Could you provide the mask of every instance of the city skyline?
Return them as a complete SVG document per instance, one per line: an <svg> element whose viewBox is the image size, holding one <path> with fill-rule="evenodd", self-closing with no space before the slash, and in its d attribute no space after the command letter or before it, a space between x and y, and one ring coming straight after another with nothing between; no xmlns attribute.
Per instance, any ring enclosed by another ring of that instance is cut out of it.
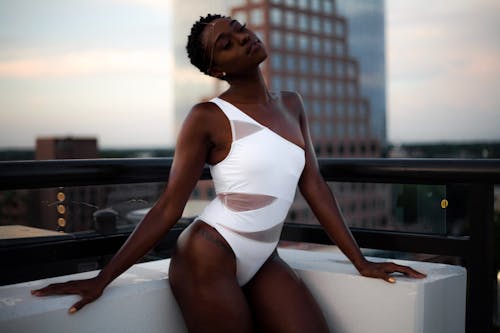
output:
<svg viewBox="0 0 500 333"><path fill-rule="evenodd" d="M242 2L217 0L208 3L196 2L197 13L193 13L191 6L180 6L180 1L161 1L147 0L68 2L53 0L43 4L20 1L3 1L0 5L0 121L0 148L33 147L37 136L96 136L103 147L168 147L174 143L176 105L184 111L201 98L213 93L212 80L191 67L184 53L184 46L189 27L199 16L209 12L227 13L229 6ZM386 2L387 124L388 142L395 143L441 141L500 141L500 96L497 88L500 84L500 37L495 32L500 30L500 3L490 0L476 2L458 1L451 6L448 2L438 1L424 7L417 1L390 1ZM365 5L349 9L352 13L339 13L347 16L371 9L369 0ZM101 9L95 12L95 4Z"/></svg>

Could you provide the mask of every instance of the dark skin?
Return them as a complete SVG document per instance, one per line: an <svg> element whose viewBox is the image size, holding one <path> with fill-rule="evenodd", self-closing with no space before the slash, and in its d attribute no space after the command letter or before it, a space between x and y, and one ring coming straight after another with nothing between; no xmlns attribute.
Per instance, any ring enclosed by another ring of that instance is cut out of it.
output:
<svg viewBox="0 0 500 333"><path fill-rule="evenodd" d="M218 232L202 220L191 224L179 237L170 265L169 281L190 332L310 332L328 332L327 324L318 306L307 288L275 251L252 279L243 287L239 286L235 277L236 261L230 246ZM320 174L301 97L295 92L283 92L273 97L268 91L258 66L267 56L265 49L254 34L234 20L223 18L214 21L204 29L202 37L210 62L209 74L227 80L231 87L219 97L236 106L251 117L284 138L304 149L306 164L299 181L299 189L325 230L363 276L377 278L393 283L395 279L392 273L400 273L418 279L426 276L410 268L392 263L374 263L365 259L345 223L334 196ZM173 163L165 191L123 246L110 262L95 278L51 285L32 292L36 296L59 294L78 294L82 298L70 308L69 312L74 313L100 296L107 285L146 254L171 228L181 216L184 207L201 174L205 163L215 164L223 160L229 152L232 140L229 121L217 106L208 102L195 105L187 117L179 134Z"/></svg>

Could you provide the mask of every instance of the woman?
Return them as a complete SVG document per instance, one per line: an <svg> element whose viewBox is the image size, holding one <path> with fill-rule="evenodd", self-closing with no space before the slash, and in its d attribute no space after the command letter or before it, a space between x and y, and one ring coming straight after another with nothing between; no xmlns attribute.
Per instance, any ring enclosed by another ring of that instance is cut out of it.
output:
<svg viewBox="0 0 500 333"><path fill-rule="evenodd" d="M366 260L345 224L334 197L319 172L300 95L292 92L269 93L258 66L267 57L266 50L255 34L235 20L218 15L209 15L192 25L187 48L191 62L204 73L228 81L230 88L212 101L195 105L187 116L179 135L173 163L166 190L114 258L95 278L52 285L33 292L37 297L52 294L78 294L83 297L68 310L73 313L100 296L107 285L149 251L177 221L206 163L210 165L217 196L197 219L179 237L170 265L169 281L190 332L328 332L328 327L318 306L305 286L277 254L276 247L285 216L292 202L297 185L323 227L362 275L396 282L390 273L399 272L418 279L426 276L410 268L390 263L373 263Z"/></svg>

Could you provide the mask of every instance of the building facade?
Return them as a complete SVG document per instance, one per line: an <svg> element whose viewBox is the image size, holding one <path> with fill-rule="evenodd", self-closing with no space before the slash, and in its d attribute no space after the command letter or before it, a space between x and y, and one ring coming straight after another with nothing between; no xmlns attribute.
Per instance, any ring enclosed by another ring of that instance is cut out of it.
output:
<svg viewBox="0 0 500 333"><path fill-rule="evenodd" d="M348 23L346 18L338 13L335 0L248 0L230 10L231 17L246 23L249 28L256 33L266 46L268 58L261 66L262 73L271 91L289 90L300 92L303 98L317 157L380 157L383 138L372 131L370 101L361 94L360 83L360 65L357 59L349 53ZM386 186L378 184L335 183L330 185L350 225L360 227L383 227L388 224L389 216L390 189ZM304 223L317 223L305 200L298 194L287 220L291 222ZM214 195L208 184L202 184L195 192L205 199L207 191Z"/></svg>

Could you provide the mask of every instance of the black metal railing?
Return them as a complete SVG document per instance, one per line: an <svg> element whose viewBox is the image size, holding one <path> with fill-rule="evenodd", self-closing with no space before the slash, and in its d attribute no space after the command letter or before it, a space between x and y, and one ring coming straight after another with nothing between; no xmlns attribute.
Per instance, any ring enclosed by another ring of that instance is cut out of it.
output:
<svg viewBox="0 0 500 333"><path fill-rule="evenodd" d="M445 223L452 223L454 207L460 206L466 212L461 216L468 227L467 235L457 237L449 234L436 235L351 228L361 247L385 250L446 255L461 258L468 274L467 295L467 314L466 319L468 332L489 332L492 328L496 274L495 269L494 234L494 184L500 184L500 160L428 159L335 159L319 159L320 170L327 181L402 184L433 184L446 186L446 195L456 198L459 205L450 205ZM113 159L0 162L0 190L29 189L69 186L78 186L156 182L166 182L172 162L171 158L152 158L148 159ZM10 272L10 276L29 274L21 268L32 263L65 261L80 257L110 255L124 242L129 233L124 232L111 235L77 235L41 243L26 242L0 244L0 255L4 271ZM284 240L330 244L331 241L318 225L286 224L282 236ZM174 228L160 247L171 247L182 228ZM211 179L207 167L200 179ZM10 281L4 278L2 282Z"/></svg>

